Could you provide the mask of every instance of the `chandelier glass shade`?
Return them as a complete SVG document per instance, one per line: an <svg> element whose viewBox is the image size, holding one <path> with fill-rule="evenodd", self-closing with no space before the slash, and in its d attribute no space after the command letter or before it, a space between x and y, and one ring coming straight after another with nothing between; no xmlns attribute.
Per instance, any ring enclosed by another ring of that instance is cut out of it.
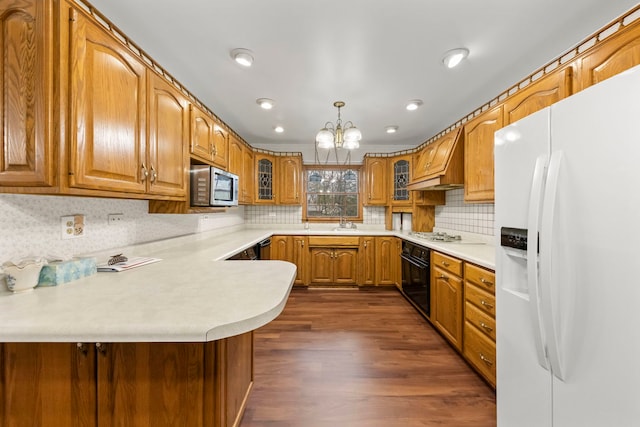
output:
<svg viewBox="0 0 640 427"><path fill-rule="evenodd" d="M331 122L327 122L321 130L316 134L316 143L318 148L328 149L335 148L342 148L352 150L359 147L359 142L362 137L360 130L355 127L352 122L349 121L343 124L341 118L340 109L346 104L341 101L337 101L333 104L338 110L338 118L335 125Z"/></svg>

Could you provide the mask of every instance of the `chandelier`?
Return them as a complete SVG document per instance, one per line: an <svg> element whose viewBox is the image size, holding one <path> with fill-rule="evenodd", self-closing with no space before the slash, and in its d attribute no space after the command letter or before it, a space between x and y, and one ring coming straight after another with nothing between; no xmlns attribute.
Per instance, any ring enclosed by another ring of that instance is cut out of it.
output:
<svg viewBox="0 0 640 427"><path fill-rule="evenodd" d="M316 143L318 148L328 149L335 148L343 148L349 150L357 149L362 136L360 130L355 127L351 121L346 122L343 126L340 113L340 108L344 107L345 103L341 101L337 101L333 104L338 110L338 118L335 125L330 122L326 122L323 128L316 134Z"/></svg>

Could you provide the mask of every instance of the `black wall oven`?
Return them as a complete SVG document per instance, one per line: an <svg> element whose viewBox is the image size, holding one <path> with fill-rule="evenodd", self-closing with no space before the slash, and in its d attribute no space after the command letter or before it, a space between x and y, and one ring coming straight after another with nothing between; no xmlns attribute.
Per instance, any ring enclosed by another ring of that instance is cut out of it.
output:
<svg viewBox="0 0 640 427"><path fill-rule="evenodd" d="M402 261L402 292L425 316L430 317L430 249L407 241L403 241L401 257Z"/></svg>

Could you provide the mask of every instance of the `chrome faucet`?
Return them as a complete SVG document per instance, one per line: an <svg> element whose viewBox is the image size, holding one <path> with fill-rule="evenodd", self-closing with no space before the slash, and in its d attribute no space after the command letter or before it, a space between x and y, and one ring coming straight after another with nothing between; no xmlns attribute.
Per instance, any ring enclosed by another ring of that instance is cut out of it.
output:
<svg viewBox="0 0 640 427"><path fill-rule="evenodd" d="M339 227L341 228L345 228L346 226L346 219L342 216L341 215L339 222Z"/></svg>

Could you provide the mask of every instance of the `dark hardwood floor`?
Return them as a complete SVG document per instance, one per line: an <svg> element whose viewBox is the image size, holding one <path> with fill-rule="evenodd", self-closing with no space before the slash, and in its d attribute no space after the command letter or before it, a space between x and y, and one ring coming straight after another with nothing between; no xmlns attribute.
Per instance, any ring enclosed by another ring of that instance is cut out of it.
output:
<svg viewBox="0 0 640 427"><path fill-rule="evenodd" d="M380 290L294 289L283 312L278 318L255 332L255 383L240 427L403 427L422 426L491 427L496 425L495 394L445 341L394 288Z"/></svg>

